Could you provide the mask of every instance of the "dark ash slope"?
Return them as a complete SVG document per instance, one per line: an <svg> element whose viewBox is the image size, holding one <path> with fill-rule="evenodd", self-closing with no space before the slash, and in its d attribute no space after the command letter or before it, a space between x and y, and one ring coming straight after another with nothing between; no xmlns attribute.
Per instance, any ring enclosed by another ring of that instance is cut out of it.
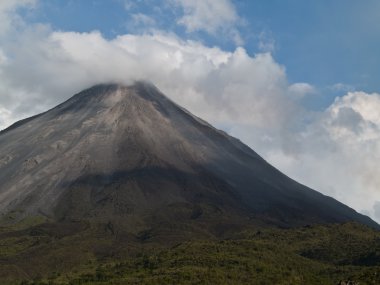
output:
<svg viewBox="0 0 380 285"><path fill-rule="evenodd" d="M170 101L152 85L140 82L130 86L122 86L114 84L95 86L80 93L46 113L21 121L0 133L0 211L5 216L11 212L16 213L19 219L28 215L44 215L53 220L90 220L123 225L133 232L157 226L169 228L173 225L198 225L200 231L211 228L215 232L256 223L272 224L280 226L295 226L316 223L329 223L355 221L378 228L376 223L341 203L295 182L271 166L252 150L238 140L211 126Z"/></svg>

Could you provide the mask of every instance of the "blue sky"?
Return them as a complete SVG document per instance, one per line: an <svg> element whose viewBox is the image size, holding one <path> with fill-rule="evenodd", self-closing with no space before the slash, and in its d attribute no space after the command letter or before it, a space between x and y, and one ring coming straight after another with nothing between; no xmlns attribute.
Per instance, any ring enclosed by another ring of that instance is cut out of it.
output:
<svg viewBox="0 0 380 285"><path fill-rule="evenodd" d="M0 130L20 119L48 110L85 88L98 83L113 82L128 84L138 79L150 80L171 99L195 114L246 143L272 164L291 177L380 221L380 174L378 168L380 157L380 83L377 79L380 69L380 28L378 17L380 13L380 1L371 0L137 0L0 0Z"/></svg>
<svg viewBox="0 0 380 285"><path fill-rule="evenodd" d="M343 95L349 89L359 89L370 93L380 89L380 82L377 77L380 72L380 58L378 54L380 46L380 26L377 21L380 10L380 2L375 0L358 1L354 0L324 0L312 1L290 0L272 0L268 1L258 0L238 0L233 3L242 22L235 24L245 43L242 44L251 55L262 51L259 43L263 41L273 45L269 50L277 61L286 67L288 78L291 82L307 82L317 87L319 92L318 96L310 98L305 102L309 107L317 109L325 107L333 101L336 96ZM208 46L219 46L226 50L233 50L237 47L235 43L219 34L213 35L200 31L187 33L185 27L176 24L176 17L180 12L178 7L173 7L161 0L131 1L130 9L125 9L126 2L122 0L97 0L75 1L50 0L39 2L37 7L25 14L28 22L48 23L55 29L67 31L89 32L97 29L108 39L121 34L146 32L144 27L132 25L132 14L144 14L154 19L156 28L173 32L183 38L199 40Z"/></svg>

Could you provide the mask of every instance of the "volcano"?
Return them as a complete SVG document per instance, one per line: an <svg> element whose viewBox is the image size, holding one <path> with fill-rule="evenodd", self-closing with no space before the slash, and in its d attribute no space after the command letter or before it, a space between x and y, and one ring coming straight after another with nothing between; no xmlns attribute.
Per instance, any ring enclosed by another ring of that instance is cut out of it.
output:
<svg viewBox="0 0 380 285"><path fill-rule="evenodd" d="M107 84L97 85L81 92L49 111L21 121L0 132L0 210L3 220L20 221L26 217L41 216L53 222L78 221L88 221L107 224L112 231L118 228L131 233L137 233L144 229L222 234L227 231L259 224L290 227L321 223L339 223L352 221L378 228L374 221L333 199L296 182L273 167L246 145L195 116L171 101L150 83L137 82L132 85Z"/></svg>

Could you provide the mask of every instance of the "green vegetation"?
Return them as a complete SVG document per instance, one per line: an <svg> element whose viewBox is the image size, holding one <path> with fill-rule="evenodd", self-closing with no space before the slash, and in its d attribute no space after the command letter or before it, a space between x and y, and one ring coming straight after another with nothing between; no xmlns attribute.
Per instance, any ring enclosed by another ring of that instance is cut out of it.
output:
<svg viewBox="0 0 380 285"><path fill-rule="evenodd" d="M0 228L0 233L4 231L8 232L12 231L25 229L34 226L47 222L48 222L47 218L44 216L39 215L33 216L29 216L25 218L18 221L18 216L22 214L24 212L20 211L12 211L6 215L0 217L0 225L4 225Z"/></svg>
<svg viewBox="0 0 380 285"><path fill-rule="evenodd" d="M91 284L249 284L327 284L337 284L341 280L351 280L361 284L380 284L380 233L364 226L352 223L340 225L310 226L301 228L287 229L264 228L237 233L227 239L203 238L164 245L149 234L142 242L136 237L111 233L105 227L82 223L69 223L65 224L42 224L26 230L8 231L3 230L0 236L0 283L16 285Z"/></svg>

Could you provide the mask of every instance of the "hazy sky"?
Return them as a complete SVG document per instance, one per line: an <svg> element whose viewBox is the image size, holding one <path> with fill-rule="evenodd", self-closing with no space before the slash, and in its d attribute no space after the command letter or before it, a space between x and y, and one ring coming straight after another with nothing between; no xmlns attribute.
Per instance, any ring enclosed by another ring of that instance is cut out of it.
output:
<svg viewBox="0 0 380 285"><path fill-rule="evenodd" d="M377 77L380 72L380 28L378 17L380 13L380 0L312 0L308 1L298 0L99 0L74 1L44 0L0 0L0 130L17 120L45 110L61 102L82 89L97 83L111 81L125 83L138 79L149 79L172 99L190 110L245 142L271 163L293 178L339 200L380 221L380 175L377 163L380 159L380 82Z"/></svg>

